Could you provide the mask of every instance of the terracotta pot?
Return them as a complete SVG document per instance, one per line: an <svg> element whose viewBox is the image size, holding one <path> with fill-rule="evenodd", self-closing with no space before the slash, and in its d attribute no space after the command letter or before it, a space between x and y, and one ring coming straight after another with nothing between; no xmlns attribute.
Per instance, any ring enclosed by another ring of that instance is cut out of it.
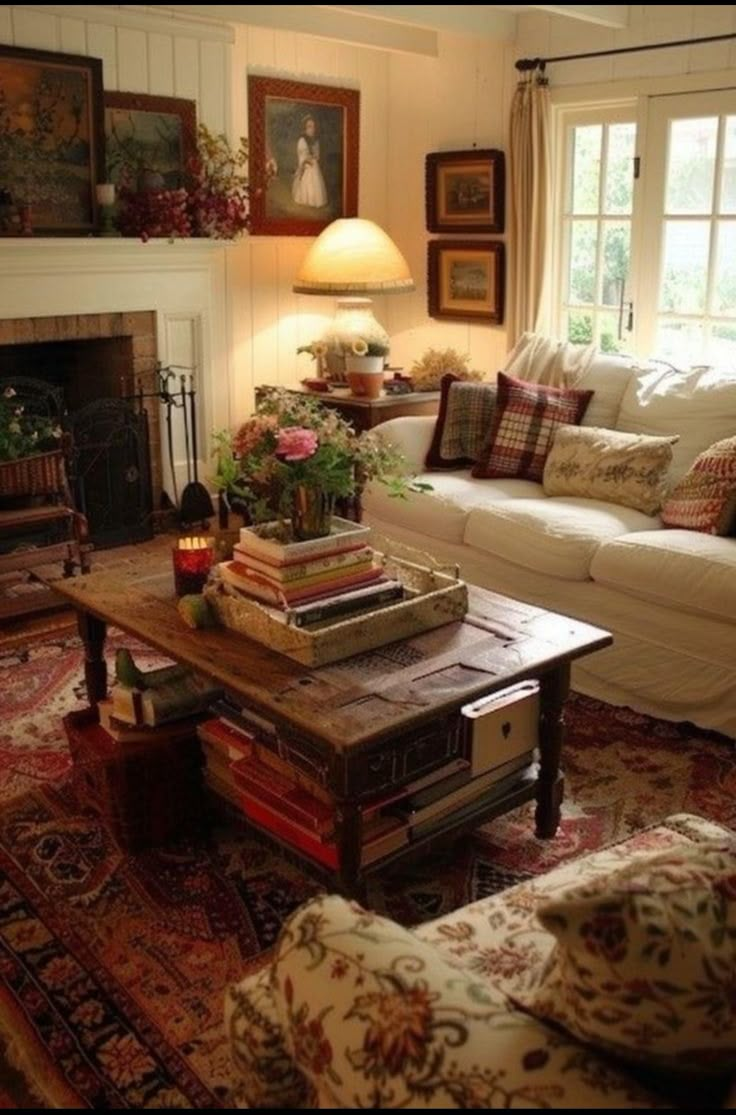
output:
<svg viewBox="0 0 736 1115"><path fill-rule="evenodd" d="M346 357L347 379L353 395L373 399L380 397L384 382L383 357L374 357L370 356L360 357L351 355Z"/></svg>

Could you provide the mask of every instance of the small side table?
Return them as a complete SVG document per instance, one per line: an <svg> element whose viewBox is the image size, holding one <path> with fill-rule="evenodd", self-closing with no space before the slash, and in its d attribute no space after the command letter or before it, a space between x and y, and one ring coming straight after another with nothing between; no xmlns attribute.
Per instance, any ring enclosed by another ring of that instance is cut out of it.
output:
<svg viewBox="0 0 736 1115"><path fill-rule="evenodd" d="M436 415L439 408L440 392L415 392L393 395L387 394L372 400L350 395L347 391L320 392L310 391L305 388L294 388L290 393L315 399L323 405L336 410L345 418L352 423L357 432L369 430L390 419L407 416L426 415ZM256 398L258 401L261 389L256 387Z"/></svg>

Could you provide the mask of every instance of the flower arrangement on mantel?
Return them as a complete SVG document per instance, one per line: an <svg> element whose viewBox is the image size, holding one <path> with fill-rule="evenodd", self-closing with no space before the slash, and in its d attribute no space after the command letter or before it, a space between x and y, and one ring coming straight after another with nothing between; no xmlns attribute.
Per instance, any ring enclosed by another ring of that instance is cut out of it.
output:
<svg viewBox="0 0 736 1115"><path fill-rule="evenodd" d="M123 182L118 191L119 202L118 227L124 236L139 236L144 242L153 237L178 238L201 237L232 240L250 228L249 187L247 174L248 152L247 140L241 137L238 148L233 149L225 135L213 133L201 123L197 131L197 151L188 164L186 185L176 189L140 189L135 181L134 168L126 168L123 173Z"/></svg>
<svg viewBox="0 0 736 1115"><path fill-rule="evenodd" d="M470 368L470 357L466 354L462 355L452 348L441 350L429 348L424 353L420 359L414 363L409 374L415 391L432 391L439 390L442 377L450 372L459 379L477 381L483 379L483 373Z"/></svg>
<svg viewBox="0 0 736 1115"><path fill-rule="evenodd" d="M305 500L305 494L319 495L328 519L335 500L354 497L369 480L383 483L392 497L405 498L410 491L426 491L432 486L414 480L406 474L403 457L376 430L357 434L349 423L335 411L323 408L314 400L299 397L278 388L264 390L255 413L233 434L224 431L217 435L215 452L217 471L214 480L227 499L235 496L244 503L253 522L258 523L276 519L294 520L295 505Z"/></svg>
<svg viewBox="0 0 736 1115"><path fill-rule="evenodd" d="M12 461L57 448L62 436L62 428L48 417L28 414L24 407L15 401L17 393L12 386L7 386L0 396L0 461Z"/></svg>

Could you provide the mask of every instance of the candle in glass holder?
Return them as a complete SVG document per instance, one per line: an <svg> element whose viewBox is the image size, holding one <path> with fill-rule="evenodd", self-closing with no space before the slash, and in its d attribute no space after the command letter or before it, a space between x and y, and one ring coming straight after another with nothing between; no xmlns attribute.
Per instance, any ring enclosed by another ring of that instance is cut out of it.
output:
<svg viewBox="0 0 736 1115"><path fill-rule="evenodd" d="M179 539L172 552L176 596L181 596L201 593L208 578L214 560L214 539L205 537L188 537Z"/></svg>

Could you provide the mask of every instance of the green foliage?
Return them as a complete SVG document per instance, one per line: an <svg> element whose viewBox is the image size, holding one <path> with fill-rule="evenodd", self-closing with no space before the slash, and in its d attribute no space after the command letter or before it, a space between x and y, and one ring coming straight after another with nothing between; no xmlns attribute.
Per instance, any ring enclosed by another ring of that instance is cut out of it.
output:
<svg viewBox="0 0 736 1115"><path fill-rule="evenodd" d="M60 426L47 417L27 413L23 405L17 402L15 389L8 385L0 395L0 460L5 461L17 459L57 447L62 434Z"/></svg>

